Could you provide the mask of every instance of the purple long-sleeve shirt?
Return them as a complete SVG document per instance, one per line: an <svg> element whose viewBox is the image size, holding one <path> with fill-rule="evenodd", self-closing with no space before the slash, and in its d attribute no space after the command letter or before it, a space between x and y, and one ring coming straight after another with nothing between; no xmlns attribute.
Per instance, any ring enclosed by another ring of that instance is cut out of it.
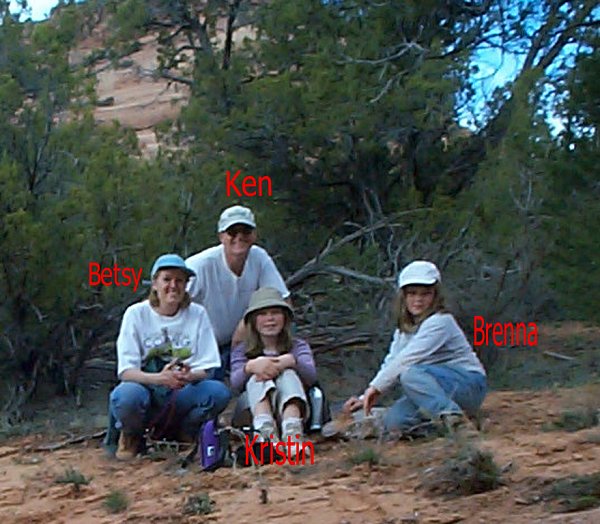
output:
<svg viewBox="0 0 600 524"><path fill-rule="evenodd" d="M317 378L316 366L311 348L305 340L294 338L290 353L294 356L296 363L295 369L303 383L305 387L310 387L316 382ZM241 392L251 375L245 372L244 368L248 360L245 343L240 343L233 348L231 354L231 369L230 384L232 389Z"/></svg>

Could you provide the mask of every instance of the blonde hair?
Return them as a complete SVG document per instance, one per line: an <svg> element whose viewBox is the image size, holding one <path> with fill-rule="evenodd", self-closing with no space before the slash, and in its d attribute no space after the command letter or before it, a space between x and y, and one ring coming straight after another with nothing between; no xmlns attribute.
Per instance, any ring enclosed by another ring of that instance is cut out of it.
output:
<svg viewBox="0 0 600 524"><path fill-rule="evenodd" d="M430 286L415 284L414 286L430 288L434 289L434 298L430 307L420 315L416 317L409 312L407 307L405 293L405 288L400 289L396 297L394 304L394 310L397 327L402 332L408 333L415 332L420 324L427 318L433 314L446 311L445 302L442 290L441 284L438 282Z"/></svg>
<svg viewBox="0 0 600 524"><path fill-rule="evenodd" d="M258 315L263 309L259 309L249 314L246 323L246 354L248 358L255 358L263 355L264 345L256 327L256 319ZM292 318L290 313L284 307L278 307L283 313L285 318L284 325L278 336L276 346L280 354L289 352L292 349L293 339L291 331Z"/></svg>

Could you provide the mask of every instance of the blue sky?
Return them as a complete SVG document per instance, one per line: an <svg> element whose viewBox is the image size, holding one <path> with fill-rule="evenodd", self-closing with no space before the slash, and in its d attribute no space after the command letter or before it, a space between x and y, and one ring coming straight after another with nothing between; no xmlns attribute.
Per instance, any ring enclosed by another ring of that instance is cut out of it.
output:
<svg viewBox="0 0 600 524"><path fill-rule="evenodd" d="M58 0L28 0L28 4L31 9L31 18L34 20L39 20L47 18L50 12L51 8L58 4ZM15 9L17 4L13 1L12 3Z"/></svg>

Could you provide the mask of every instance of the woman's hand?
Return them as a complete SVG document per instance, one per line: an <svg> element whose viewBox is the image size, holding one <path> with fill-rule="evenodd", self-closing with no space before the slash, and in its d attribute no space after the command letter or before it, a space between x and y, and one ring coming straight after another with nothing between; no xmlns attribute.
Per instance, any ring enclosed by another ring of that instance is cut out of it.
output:
<svg viewBox="0 0 600 524"><path fill-rule="evenodd" d="M276 378L280 373L277 363L277 358L261 356L249 361L246 366L246 370L250 373L256 376L256 380L260 382Z"/></svg>
<svg viewBox="0 0 600 524"><path fill-rule="evenodd" d="M348 415L358 410L363 407L363 403L362 399L355 396L352 396L345 402L342 409L343 413L348 414Z"/></svg>
<svg viewBox="0 0 600 524"><path fill-rule="evenodd" d="M378 390L372 386L369 386L365 391L363 395L364 396L363 401L363 406L366 417L371 414L371 410L380 394Z"/></svg>
<svg viewBox="0 0 600 524"><path fill-rule="evenodd" d="M192 380L187 380L191 374L189 366L180 364L180 362L172 361L164 366L161 372L157 374L158 384L175 390L181 388Z"/></svg>

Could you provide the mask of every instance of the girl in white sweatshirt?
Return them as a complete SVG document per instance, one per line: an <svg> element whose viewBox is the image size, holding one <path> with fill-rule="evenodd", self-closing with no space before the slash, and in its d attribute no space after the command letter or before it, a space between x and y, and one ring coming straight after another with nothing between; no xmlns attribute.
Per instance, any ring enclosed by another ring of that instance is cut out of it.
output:
<svg viewBox="0 0 600 524"><path fill-rule="evenodd" d="M399 286L397 326L388 352L378 372L360 398L351 397L344 406L346 411L353 411L363 407L367 416L379 395L399 380L405 394L387 410L384 419L386 433L404 432L429 421L440 422L453 426L461 423L465 415L475 415L482 403L487 390L485 370L453 316L445 311L441 291L441 275L435 264L427 261L413 261L401 271L398 281Z"/></svg>

